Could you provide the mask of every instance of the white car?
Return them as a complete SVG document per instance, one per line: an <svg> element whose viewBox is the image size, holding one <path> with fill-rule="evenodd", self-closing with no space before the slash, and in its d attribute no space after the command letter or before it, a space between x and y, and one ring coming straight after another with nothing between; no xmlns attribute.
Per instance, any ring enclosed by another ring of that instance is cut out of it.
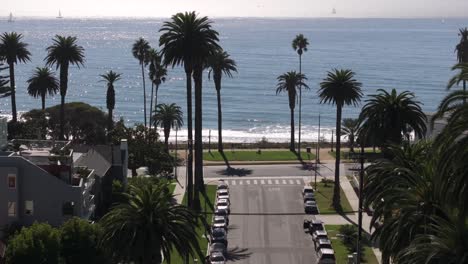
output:
<svg viewBox="0 0 468 264"><path fill-rule="evenodd" d="M227 183L223 181L219 181L218 185L217 186L217 190L227 190L228 192L229 188Z"/></svg>
<svg viewBox="0 0 468 264"><path fill-rule="evenodd" d="M224 209L228 211L229 214L230 212L230 205L229 200L225 199L218 199L216 203L216 209Z"/></svg>
<svg viewBox="0 0 468 264"><path fill-rule="evenodd" d="M323 248L318 251L318 253L317 264L335 264L336 262L334 251L333 249Z"/></svg>
<svg viewBox="0 0 468 264"><path fill-rule="evenodd" d="M324 230L317 230L313 233L312 238L314 242L315 242L319 240L320 239L328 239L328 235L326 231Z"/></svg>
<svg viewBox="0 0 468 264"><path fill-rule="evenodd" d="M229 191L225 189L220 189L222 190L217 190L217 195L218 197L222 195L226 195L229 196Z"/></svg>
<svg viewBox="0 0 468 264"><path fill-rule="evenodd" d="M215 216L213 219L212 228L214 229L218 228L222 228L226 230L227 230L228 224L228 223L225 217L223 216Z"/></svg>
<svg viewBox="0 0 468 264"><path fill-rule="evenodd" d="M223 193L219 194L218 193L217 199L227 199L229 202L229 194Z"/></svg>

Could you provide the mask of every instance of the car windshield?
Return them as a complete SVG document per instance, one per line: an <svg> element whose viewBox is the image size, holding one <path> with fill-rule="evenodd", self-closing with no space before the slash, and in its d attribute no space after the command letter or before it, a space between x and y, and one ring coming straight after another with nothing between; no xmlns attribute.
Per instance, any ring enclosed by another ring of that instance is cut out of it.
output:
<svg viewBox="0 0 468 264"><path fill-rule="evenodd" d="M322 257L322 259L330 259L335 260L335 256L332 254L323 254Z"/></svg>
<svg viewBox="0 0 468 264"><path fill-rule="evenodd" d="M215 219L214 222L218 224L224 224L225 222L225 220L221 218L222 219Z"/></svg>
<svg viewBox="0 0 468 264"><path fill-rule="evenodd" d="M219 255L217 256L213 256L211 257L211 261L214 261L212 262L217 261L225 261L224 257Z"/></svg>
<svg viewBox="0 0 468 264"><path fill-rule="evenodd" d="M213 236L220 237L220 236L224 236L224 234L223 230L219 229L216 230L216 228L213 232Z"/></svg>
<svg viewBox="0 0 468 264"><path fill-rule="evenodd" d="M217 215L219 215L223 216L227 215L227 211L225 210L218 210L214 213Z"/></svg>
<svg viewBox="0 0 468 264"><path fill-rule="evenodd" d="M225 202L220 202L216 205L221 206L227 206L227 203Z"/></svg>

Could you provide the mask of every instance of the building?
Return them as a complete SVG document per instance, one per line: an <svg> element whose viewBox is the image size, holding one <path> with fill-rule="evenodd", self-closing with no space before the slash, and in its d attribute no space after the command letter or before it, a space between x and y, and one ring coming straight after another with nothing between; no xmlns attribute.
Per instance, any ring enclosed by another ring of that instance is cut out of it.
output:
<svg viewBox="0 0 468 264"><path fill-rule="evenodd" d="M16 151L0 152L0 227L15 222L21 225L31 225L34 221L47 222L54 226L58 226L70 218L75 216L85 219L93 219L99 203L98 198L102 199L101 191L103 179L115 177L126 182L126 168L124 173L123 167L127 166L128 156L125 139L119 147L105 146L111 149L109 153L105 147L91 147L81 150L74 150L67 141L38 141L16 140L11 143L17 147Z"/></svg>

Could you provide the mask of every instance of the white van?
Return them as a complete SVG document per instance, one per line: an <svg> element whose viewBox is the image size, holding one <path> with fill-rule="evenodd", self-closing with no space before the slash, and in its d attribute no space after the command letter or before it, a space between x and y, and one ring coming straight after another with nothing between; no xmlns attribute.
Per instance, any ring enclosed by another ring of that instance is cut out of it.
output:
<svg viewBox="0 0 468 264"><path fill-rule="evenodd" d="M333 249L325 248L321 248L318 252L317 264L336 264L336 261Z"/></svg>
<svg viewBox="0 0 468 264"><path fill-rule="evenodd" d="M302 193L303 196L308 193L312 193L312 194L314 193L314 189L310 186L304 186Z"/></svg>

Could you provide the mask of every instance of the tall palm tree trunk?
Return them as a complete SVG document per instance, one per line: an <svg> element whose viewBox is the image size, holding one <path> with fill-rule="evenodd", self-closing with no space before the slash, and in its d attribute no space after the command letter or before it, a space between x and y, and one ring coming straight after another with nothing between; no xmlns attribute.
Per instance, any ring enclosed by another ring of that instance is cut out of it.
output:
<svg viewBox="0 0 468 264"><path fill-rule="evenodd" d="M113 126L113 110L114 109L110 108L108 110L108 132L109 134L112 130Z"/></svg>
<svg viewBox="0 0 468 264"><path fill-rule="evenodd" d="M45 109L45 99L46 95L45 94L41 94L41 97L42 111L46 110Z"/></svg>
<svg viewBox="0 0 468 264"><path fill-rule="evenodd" d="M60 66L60 93L61 97L60 116L60 132L59 139L62 140L64 139L64 134L65 136L64 129L64 125L65 119L64 121L65 111L65 98L67 89L68 77L68 63L66 63Z"/></svg>
<svg viewBox="0 0 468 264"><path fill-rule="evenodd" d="M222 132L222 117L221 98L220 92L221 86L220 82L219 84L219 88L218 89L218 84L216 84L217 101L218 113L218 150L219 152L223 152Z"/></svg>
<svg viewBox="0 0 468 264"><path fill-rule="evenodd" d="M336 130L336 148L335 146L336 151L335 170L335 179L333 197L333 205L335 209L339 210L341 209L340 200L340 173L341 139L341 126L342 106L338 104L337 105Z"/></svg>
<svg viewBox="0 0 468 264"><path fill-rule="evenodd" d="M291 136L290 149L291 151L295 151L295 135L294 118L294 108L290 108L290 113L291 115L290 119L291 125Z"/></svg>
<svg viewBox="0 0 468 264"><path fill-rule="evenodd" d="M203 153L202 130L202 67L197 66L194 72L195 94L195 181L194 204L194 208L198 211L200 208L199 193L204 190L203 175Z"/></svg>
<svg viewBox="0 0 468 264"><path fill-rule="evenodd" d="M13 122L17 122L17 118L16 101L16 91L15 82L14 67L14 63L9 63L10 82L11 92L11 100L12 114L12 118Z"/></svg>
<svg viewBox="0 0 468 264"><path fill-rule="evenodd" d="M299 128L298 135L298 152L299 158L301 155L301 118L302 110L301 106L302 96L302 87L300 84L299 89L299 125L298 130ZM302 74L301 70L302 63L301 59L301 55L299 55L299 74Z"/></svg>
<svg viewBox="0 0 468 264"><path fill-rule="evenodd" d="M169 124L169 128L164 128L165 145L165 149L168 154L169 152L169 145L168 141L170 133L170 126Z"/></svg>
<svg viewBox="0 0 468 264"><path fill-rule="evenodd" d="M154 105L154 109L156 109L156 107L158 104L158 94L159 84L156 84L155 91Z"/></svg>
<svg viewBox="0 0 468 264"><path fill-rule="evenodd" d="M466 92L466 82L464 79L463 84L463 91ZM467 97L463 98L463 102L465 105L466 102L466 98Z"/></svg>
<svg viewBox="0 0 468 264"><path fill-rule="evenodd" d="M151 129L152 123L153 107L153 98L154 88L154 84L155 83L151 82L151 94L150 105L149 122L149 126Z"/></svg>
<svg viewBox="0 0 468 264"><path fill-rule="evenodd" d="M144 102L143 100L144 106L144 121L145 129L147 126L147 121L146 104L146 92L145 83L144 66L142 61L141 66L141 68L143 84L143 96Z"/></svg>
<svg viewBox="0 0 468 264"><path fill-rule="evenodd" d="M193 145L192 122L192 89L191 74L192 70L186 68L186 72L187 102L187 127L188 131L187 140L188 155L187 156L187 204L188 208L193 208Z"/></svg>

